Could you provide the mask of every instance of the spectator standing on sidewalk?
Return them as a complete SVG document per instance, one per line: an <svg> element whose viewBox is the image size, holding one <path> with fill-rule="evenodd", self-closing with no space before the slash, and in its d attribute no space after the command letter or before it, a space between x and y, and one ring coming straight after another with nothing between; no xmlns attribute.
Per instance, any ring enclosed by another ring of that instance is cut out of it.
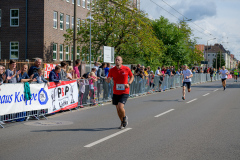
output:
<svg viewBox="0 0 240 160"><path fill-rule="evenodd" d="M75 66L73 68L73 79L80 79L81 78L79 70L79 68L78 68L81 64L80 58L79 60L78 58L75 62Z"/></svg>
<svg viewBox="0 0 240 160"><path fill-rule="evenodd" d="M106 63L103 62L102 64L98 69L97 73L97 77L100 79L97 84L97 94L98 92L97 97L99 102L100 98L100 94L102 93L101 90L101 84L102 84L104 89L103 90L103 99L106 100L107 98L107 83L106 85L105 81L107 78L105 74Z"/></svg>
<svg viewBox="0 0 240 160"><path fill-rule="evenodd" d="M35 80L36 78L37 83L43 83L47 84L48 88L50 85L50 83L45 79L43 75L44 75L44 69L41 68L37 70L39 71L34 75Z"/></svg>
<svg viewBox="0 0 240 160"><path fill-rule="evenodd" d="M159 66L155 73L155 77L157 77L158 75L159 79L159 92L163 91L162 90L161 87L163 79L163 75L161 71L161 69Z"/></svg>
<svg viewBox="0 0 240 160"><path fill-rule="evenodd" d="M3 68L2 64L1 66L0 64L0 85L3 84L6 78L6 75L4 75Z"/></svg>
<svg viewBox="0 0 240 160"><path fill-rule="evenodd" d="M23 65L22 66L20 72L21 70L21 72L18 77L18 82L30 82L31 81L35 82L38 80L36 79L35 79L33 74L29 77L27 73L28 67L28 66L29 65L25 64Z"/></svg>
<svg viewBox="0 0 240 160"><path fill-rule="evenodd" d="M10 68L6 70L6 83L17 83L18 81L18 77L21 72L21 70L17 71L16 68L16 62L14 60L10 60Z"/></svg>
<svg viewBox="0 0 240 160"><path fill-rule="evenodd" d="M61 69L60 66L57 65L55 68L55 69L52 70L49 75L49 82L59 82L61 85L61 78L60 73Z"/></svg>
<svg viewBox="0 0 240 160"><path fill-rule="evenodd" d="M30 76L35 74L35 72L36 74L39 68L40 70L42 61L40 58L36 58L33 66L31 66L28 72L28 76L30 77Z"/></svg>
<svg viewBox="0 0 240 160"><path fill-rule="evenodd" d="M97 72L99 68L99 65L97 61L93 64L95 65L92 67L96 69L95 75L97 75ZM91 66L90 65L90 67L91 67Z"/></svg>
<svg viewBox="0 0 240 160"><path fill-rule="evenodd" d="M61 69L60 74L62 82L63 81L68 81L69 79L68 80L66 71L68 64L64 61L63 61L59 64L61 64Z"/></svg>

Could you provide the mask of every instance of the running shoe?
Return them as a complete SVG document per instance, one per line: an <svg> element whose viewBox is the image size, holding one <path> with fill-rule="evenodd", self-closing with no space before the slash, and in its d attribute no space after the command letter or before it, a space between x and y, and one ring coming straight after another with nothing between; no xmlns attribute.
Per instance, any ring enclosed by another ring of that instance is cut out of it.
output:
<svg viewBox="0 0 240 160"><path fill-rule="evenodd" d="M124 129L123 124L123 122L121 122L121 124L119 128L117 129Z"/></svg>
<svg viewBox="0 0 240 160"><path fill-rule="evenodd" d="M185 97L182 97L183 100L185 100Z"/></svg>
<svg viewBox="0 0 240 160"><path fill-rule="evenodd" d="M128 125L128 117L126 115L123 119L123 120L122 124L124 128Z"/></svg>
<svg viewBox="0 0 240 160"><path fill-rule="evenodd" d="M224 91L226 88L227 87L224 87Z"/></svg>

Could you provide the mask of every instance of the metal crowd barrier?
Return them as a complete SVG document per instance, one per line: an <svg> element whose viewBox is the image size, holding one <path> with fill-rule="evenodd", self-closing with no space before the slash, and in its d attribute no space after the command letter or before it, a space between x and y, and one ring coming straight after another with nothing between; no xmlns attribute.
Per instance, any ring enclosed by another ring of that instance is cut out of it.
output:
<svg viewBox="0 0 240 160"><path fill-rule="evenodd" d="M5 122L10 122L14 121L18 122L23 121L27 121L32 117L38 120L41 116L45 118L46 120L47 118L45 117L48 112L48 109L43 109L41 110L26 111L24 112L15 113L4 115L0 115L0 125L3 129L4 128L3 124L7 123Z"/></svg>
<svg viewBox="0 0 240 160"><path fill-rule="evenodd" d="M164 77L156 76L149 76L145 77L135 76L134 80L130 86L130 92L129 96L132 97L143 95L155 92L167 90L177 88L182 86L182 75L175 75L171 76L165 75ZM88 105L92 106L99 105L112 100L113 90L113 81L107 83L104 79L100 79L92 85L89 85L89 79L78 79L78 92L79 90L78 106L84 106ZM10 121L27 120L31 117L33 117L39 120L39 117L42 116L45 118L46 114L48 114L48 110L46 109L44 110L39 110L23 112L5 115L0 115L0 126L3 127L4 122ZM192 84L204 83L211 80L210 74L199 73L201 74L194 74L192 78ZM219 75L215 74L212 78L213 82L221 79Z"/></svg>

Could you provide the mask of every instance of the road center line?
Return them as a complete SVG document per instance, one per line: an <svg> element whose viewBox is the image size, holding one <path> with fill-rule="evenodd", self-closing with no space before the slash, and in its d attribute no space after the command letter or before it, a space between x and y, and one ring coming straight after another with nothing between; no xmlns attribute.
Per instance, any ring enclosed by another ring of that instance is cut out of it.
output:
<svg viewBox="0 0 240 160"><path fill-rule="evenodd" d="M108 136L99 140L89 144L83 147L89 148L100 143L105 141L118 135L128 131L132 129L133 128L126 128L118 132Z"/></svg>
<svg viewBox="0 0 240 160"><path fill-rule="evenodd" d="M212 92L215 92L219 89L217 89Z"/></svg>
<svg viewBox="0 0 240 160"><path fill-rule="evenodd" d="M206 96L210 94L211 93L208 93L204 95L202 96Z"/></svg>
<svg viewBox="0 0 240 160"><path fill-rule="evenodd" d="M197 100L197 99L197 98L190 101L189 101L185 103L190 103Z"/></svg>
<svg viewBox="0 0 240 160"><path fill-rule="evenodd" d="M174 110L175 109L171 109L167 111L155 116L156 118L168 113Z"/></svg>

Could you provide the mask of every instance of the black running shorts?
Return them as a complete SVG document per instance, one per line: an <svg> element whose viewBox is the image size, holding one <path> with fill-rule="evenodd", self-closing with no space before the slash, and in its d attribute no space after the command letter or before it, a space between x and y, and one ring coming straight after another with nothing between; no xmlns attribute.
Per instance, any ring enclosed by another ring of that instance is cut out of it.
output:
<svg viewBox="0 0 240 160"><path fill-rule="evenodd" d="M126 103L129 96L129 94L125 94L119 95L113 94L112 100L112 104L114 105L118 105L119 102L124 104L125 106L125 102Z"/></svg>
<svg viewBox="0 0 240 160"><path fill-rule="evenodd" d="M191 87L191 82L183 82L183 86L187 86L188 89L192 88Z"/></svg>
<svg viewBox="0 0 240 160"><path fill-rule="evenodd" d="M222 82L226 80L226 78L224 78L223 77Z"/></svg>

